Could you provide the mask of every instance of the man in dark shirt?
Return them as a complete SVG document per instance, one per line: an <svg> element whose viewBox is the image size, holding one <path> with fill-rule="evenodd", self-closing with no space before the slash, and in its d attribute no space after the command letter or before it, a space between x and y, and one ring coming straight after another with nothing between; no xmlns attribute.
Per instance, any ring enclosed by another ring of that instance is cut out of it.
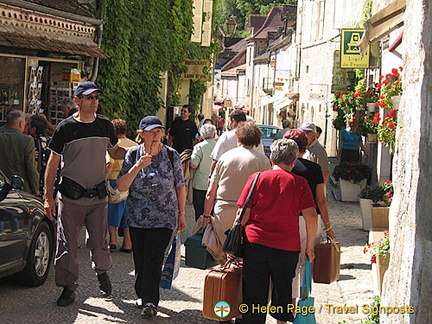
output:
<svg viewBox="0 0 432 324"><path fill-rule="evenodd" d="M291 121L287 119L285 119L282 123L282 125L283 129L281 130L275 135L274 140L281 139L284 137L285 133L289 131L291 126Z"/></svg>
<svg viewBox="0 0 432 324"><path fill-rule="evenodd" d="M172 124L170 130L170 143L173 148L180 154L187 149L192 149L198 130L196 125L190 118L192 111L190 105L184 105L181 110L181 116L175 119Z"/></svg>

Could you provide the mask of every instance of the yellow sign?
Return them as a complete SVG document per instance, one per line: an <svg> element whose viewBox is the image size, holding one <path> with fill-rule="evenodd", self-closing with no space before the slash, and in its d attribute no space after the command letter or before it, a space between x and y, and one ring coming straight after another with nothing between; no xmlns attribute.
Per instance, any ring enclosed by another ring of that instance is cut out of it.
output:
<svg viewBox="0 0 432 324"><path fill-rule="evenodd" d="M362 37L364 31L361 29L351 29L347 30L342 30L341 49L341 68L369 68L369 46L365 54L363 57L361 54L359 45L358 45Z"/></svg>
<svg viewBox="0 0 432 324"><path fill-rule="evenodd" d="M203 81L207 81L209 78L209 72L208 74L209 66L209 61L207 60L194 59L192 60L187 60L183 63L187 66L188 71L182 74L182 79L189 79L195 81L199 80Z"/></svg>

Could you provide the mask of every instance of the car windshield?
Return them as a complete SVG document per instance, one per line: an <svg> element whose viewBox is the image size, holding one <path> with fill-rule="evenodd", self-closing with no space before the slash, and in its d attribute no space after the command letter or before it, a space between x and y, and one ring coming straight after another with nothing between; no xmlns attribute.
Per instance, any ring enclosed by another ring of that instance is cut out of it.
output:
<svg viewBox="0 0 432 324"><path fill-rule="evenodd" d="M273 127L259 126L262 132L262 137L264 138L273 139L280 129L276 127Z"/></svg>

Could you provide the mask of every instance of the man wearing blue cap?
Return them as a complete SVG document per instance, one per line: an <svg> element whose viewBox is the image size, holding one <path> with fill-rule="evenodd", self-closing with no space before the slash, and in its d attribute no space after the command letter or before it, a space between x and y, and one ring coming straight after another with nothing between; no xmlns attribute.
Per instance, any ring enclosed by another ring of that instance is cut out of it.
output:
<svg viewBox="0 0 432 324"><path fill-rule="evenodd" d="M107 272L112 266L111 258L106 239L107 229L107 197L106 180L107 172L105 160L106 151L115 159L123 159L126 152L124 148L118 146L118 140L112 124L108 118L96 114L99 101L99 96L102 92L93 82L87 81L79 84L75 91L74 101L78 106L78 112L60 122L53 135L49 148L52 152L49 159L45 175L45 196L44 207L47 215L52 221L56 215L56 209L53 192L57 168L61 158L63 163L61 171L61 177L57 224L58 238L56 253L54 262L56 286L63 287L63 291L57 302L57 306L67 306L73 303L75 299L75 291L78 286L78 240L82 225L85 225L88 233L87 246L91 252L91 256L103 296L107 296L111 294L112 287Z"/></svg>

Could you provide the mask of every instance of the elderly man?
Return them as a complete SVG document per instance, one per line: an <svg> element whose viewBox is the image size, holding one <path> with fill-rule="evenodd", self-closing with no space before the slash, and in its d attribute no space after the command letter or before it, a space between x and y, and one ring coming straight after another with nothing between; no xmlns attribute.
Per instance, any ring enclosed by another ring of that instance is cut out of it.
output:
<svg viewBox="0 0 432 324"><path fill-rule="evenodd" d="M64 118L70 117L71 116L78 111L75 101L71 98L67 98L63 99L61 103L61 109L63 113ZM51 136L57 126L49 122L44 114L40 115L47 120L48 128L48 132Z"/></svg>
<svg viewBox="0 0 432 324"><path fill-rule="evenodd" d="M318 142L317 136L316 125L312 122L305 122L298 128L302 130L306 133L308 140L308 145L307 150L303 157L303 158L316 163L321 167L325 185L330 175L329 163L327 154L323 146Z"/></svg>
<svg viewBox="0 0 432 324"><path fill-rule="evenodd" d="M17 175L23 178L24 182L24 190L34 194L39 194L39 173L38 173L35 161L35 148L33 140L30 136L23 134L26 127L26 116L21 110L11 110L6 116L6 125L0 128L0 150L2 157L0 160L0 168L9 179L13 175Z"/></svg>
<svg viewBox="0 0 432 324"><path fill-rule="evenodd" d="M107 172L105 158L106 151L115 159L124 159L125 148L117 146L118 140L113 126L108 118L96 114L101 91L93 82L87 81L79 84L75 91L75 101L79 108L73 118L67 118L59 123L55 131L49 146L52 152L49 159L45 175L45 210L48 217L52 220L56 214L56 208L53 196L53 191L57 168L62 156L63 166L61 172L60 194L57 225L58 237L56 254L54 263L56 285L64 289L57 301L57 306L67 306L74 302L78 278L78 239L82 225L85 225L88 233L87 246L91 251L91 257L100 285L100 290L104 296L110 295L112 288L107 272L112 266L111 258L106 239L107 231L107 195L106 182Z"/></svg>

